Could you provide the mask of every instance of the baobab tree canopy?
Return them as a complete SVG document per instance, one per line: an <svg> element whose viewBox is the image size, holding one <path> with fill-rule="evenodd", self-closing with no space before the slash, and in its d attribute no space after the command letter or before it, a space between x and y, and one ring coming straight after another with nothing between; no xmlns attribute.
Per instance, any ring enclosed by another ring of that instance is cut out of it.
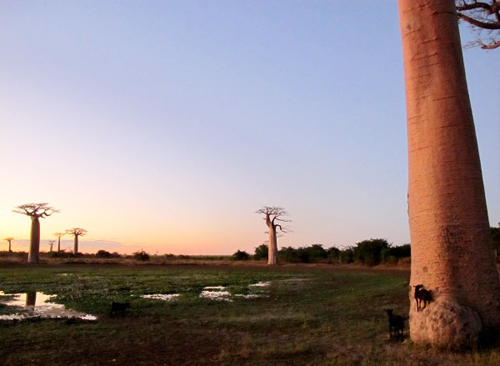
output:
<svg viewBox="0 0 500 366"><path fill-rule="evenodd" d="M256 211L256 213L263 214L265 215L264 219L267 225L269 219L276 227L279 227L280 231L286 233L289 229L275 222L291 222L291 220L285 219L283 218L289 215L287 211L284 208L275 206L263 206L262 208Z"/></svg>
<svg viewBox="0 0 500 366"><path fill-rule="evenodd" d="M31 203L18 206L13 211L17 213L24 214L28 216L39 218L44 218L50 216L54 213L60 212L59 211L49 206L48 207L48 203Z"/></svg>
<svg viewBox="0 0 500 366"><path fill-rule="evenodd" d="M82 228L74 228L72 229L66 230L66 233L71 235L78 236L84 236L87 232L87 230Z"/></svg>
<svg viewBox="0 0 500 366"><path fill-rule="evenodd" d="M480 46L484 49L492 49L500 47L500 1L496 0L481 1L471 0L456 0L456 4L457 14L460 20L464 21L470 24L472 29L476 34L478 39L475 41L468 44L468 46Z"/></svg>

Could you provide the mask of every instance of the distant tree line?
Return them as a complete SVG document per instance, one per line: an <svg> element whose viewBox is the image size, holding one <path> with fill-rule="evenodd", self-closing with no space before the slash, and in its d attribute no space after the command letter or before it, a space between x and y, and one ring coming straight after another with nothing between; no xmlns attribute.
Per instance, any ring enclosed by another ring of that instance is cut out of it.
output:
<svg viewBox="0 0 500 366"><path fill-rule="evenodd" d="M322 244L315 244L298 248L288 247L284 247L279 250L277 255L278 261L286 263L314 263L321 262L350 264L355 263L372 266L383 263L391 263L396 264L401 258L409 258L411 255L409 243L401 246L391 246L386 239L370 239L357 243L352 247L341 249L334 247L324 248ZM264 243L255 248L254 256L239 250L233 254L233 260L249 260L247 259L262 260L267 259L268 253L268 246Z"/></svg>
<svg viewBox="0 0 500 366"><path fill-rule="evenodd" d="M396 246L391 245L386 239L368 239L357 243L354 246L341 249L334 247L324 248L322 244L315 244L298 248L288 247L284 247L279 250L277 256L278 260L283 263L310 263L321 262L351 264L352 263L374 266L380 264L397 264L400 260L405 259L409 260L411 256L411 245L407 244ZM267 244L261 244L255 248L255 253L251 255L243 251L238 250L232 257L233 260L266 260L268 257L268 248ZM500 222L498 227L490 227L492 245L498 258L500 258Z"/></svg>

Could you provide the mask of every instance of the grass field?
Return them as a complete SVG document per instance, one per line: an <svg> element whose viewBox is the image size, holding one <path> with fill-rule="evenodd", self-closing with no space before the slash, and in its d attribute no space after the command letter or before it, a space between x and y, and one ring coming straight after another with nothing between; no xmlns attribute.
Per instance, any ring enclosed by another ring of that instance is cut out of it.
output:
<svg viewBox="0 0 500 366"><path fill-rule="evenodd" d="M270 268L264 266L206 265L142 265L138 266L75 264L28 266L3 263L0 267L0 290L6 294L36 291L57 295L56 302L64 304L69 308L98 316L96 321L33 318L20 321L0 321L0 365L194 365L202 364L253 365L463 365L500 365L500 352L496 350L453 353L415 347L408 340L403 343L389 342L385 308L394 308L396 313L407 314L409 305L407 294L409 270L329 266L281 266ZM125 316L109 316L111 301L130 302L131 306ZM224 286L215 291L227 291L221 301L199 296L207 287ZM165 301L140 297L149 294L179 294L173 301ZM0 315L14 313L13 307L0 306ZM0 302L9 298L0 295Z"/></svg>

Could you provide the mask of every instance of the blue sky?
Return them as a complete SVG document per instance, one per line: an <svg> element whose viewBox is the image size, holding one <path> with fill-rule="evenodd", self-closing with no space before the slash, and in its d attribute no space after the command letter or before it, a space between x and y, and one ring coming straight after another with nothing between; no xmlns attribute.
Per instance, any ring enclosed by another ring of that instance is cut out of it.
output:
<svg viewBox="0 0 500 366"><path fill-rule="evenodd" d="M396 2L367 3L332 1L176 1L0 1L0 118L4 130L0 158L4 173L0 210L0 235L29 238L29 219L11 212L15 206L30 202L48 202L62 211L42 222L42 239L53 239L52 233L78 226L87 228L89 244L80 246L82 251L104 248L112 241L114 250L131 251L139 247L158 253L229 254L239 249L251 251L266 239L264 222L254 212L263 205L284 206L290 213L292 232L279 239L279 245L296 246L320 243L345 247L371 237L382 237L397 245L409 242L406 206L407 178L406 124L402 54ZM500 51L464 50L467 75L481 153L491 226L500 221L499 105ZM470 37L468 29L463 26L463 39Z"/></svg>

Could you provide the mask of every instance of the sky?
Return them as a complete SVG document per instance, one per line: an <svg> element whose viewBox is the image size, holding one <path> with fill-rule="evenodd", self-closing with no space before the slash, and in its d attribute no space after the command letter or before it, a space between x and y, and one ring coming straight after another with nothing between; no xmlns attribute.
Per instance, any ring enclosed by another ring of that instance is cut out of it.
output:
<svg viewBox="0 0 500 366"><path fill-rule="evenodd" d="M223 1L181 0L159 1L14 1L0 0L0 121L2 128L0 163L3 169L0 193L0 238L13 236L13 250L25 250L30 228L29 217L11 212L17 205L44 201L61 211L41 221L42 251L57 232L79 226L89 231L80 241L81 252L94 252L99 249L129 253L142 249L157 254L231 254L239 249L251 252L267 239L265 222L255 211L265 205L284 207L289 213L291 232L278 239L278 245L296 247L320 243L326 246L348 247L368 238L385 238L394 245L408 244L406 119L401 42L396 1L387 0L374 3L329 0ZM500 103L500 50L464 49L469 90L475 119L491 226L500 222ZM464 42L472 38L468 26L460 26ZM65 236L62 248L70 248L71 238ZM0 250L7 250L7 241L0 242Z"/></svg>

